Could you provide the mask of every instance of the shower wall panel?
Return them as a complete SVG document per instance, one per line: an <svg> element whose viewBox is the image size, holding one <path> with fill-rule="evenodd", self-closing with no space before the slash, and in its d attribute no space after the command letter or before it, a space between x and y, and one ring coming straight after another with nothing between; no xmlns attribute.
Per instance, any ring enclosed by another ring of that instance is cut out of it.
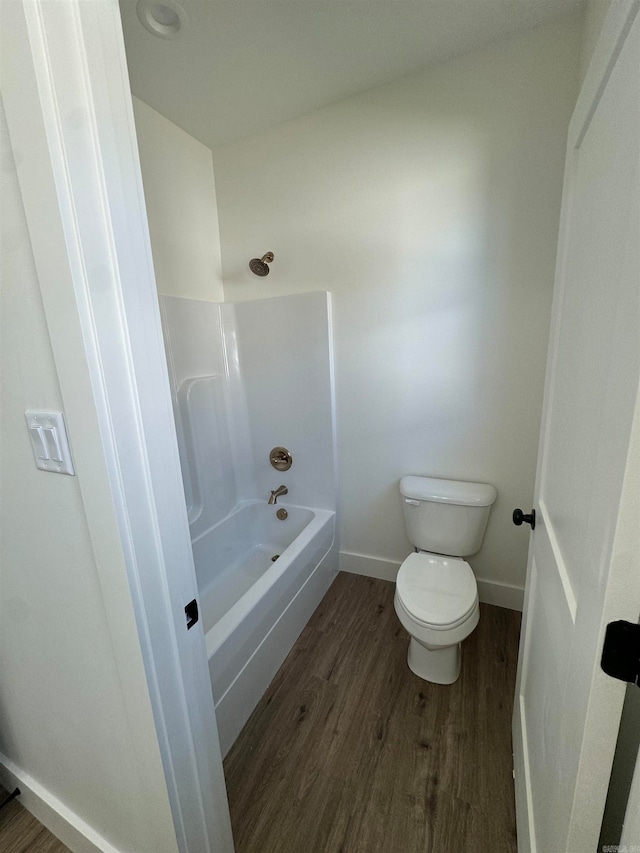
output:
<svg viewBox="0 0 640 853"><path fill-rule="evenodd" d="M321 291L296 295L226 304L235 313L240 366L246 398L258 493L257 498L268 497L269 491L283 483L289 488L288 503L330 510L336 509L336 483L334 441L330 294ZM271 468L269 457L271 447L284 445L293 455L294 463L289 471L282 473Z"/></svg>
<svg viewBox="0 0 640 853"><path fill-rule="evenodd" d="M232 511L239 501L247 498L254 488L243 480L234 462L235 457L251 458L246 422L246 409L241 396L229 386L238 381L237 372L230 374L222 325L220 304L177 297L161 297L163 325L182 471L192 539L209 529ZM238 446L244 434L244 446Z"/></svg>
<svg viewBox="0 0 640 853"><path fill-rule="evenodd" d="M336 510L335 438L331 341L330 296L325 291L247 302L222 304L176 297L161 297L162 316L181 463L192 539L197 538L232 512L241 501L267 499L271 490L284 483L290 491L285 502L322 509ZM269 451L278 444L288 447L295 461L289 472L274 471L269 462Z"/></svg>

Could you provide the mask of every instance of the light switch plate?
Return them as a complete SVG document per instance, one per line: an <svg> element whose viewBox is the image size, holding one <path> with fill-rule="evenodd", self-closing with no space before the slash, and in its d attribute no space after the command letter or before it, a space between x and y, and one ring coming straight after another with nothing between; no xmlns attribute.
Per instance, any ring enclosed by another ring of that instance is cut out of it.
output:
<svg viewBox="0 0 640 853"><path fill-rule="evenodd" d="M64 420L64 415L60 412L46 412L29 410L24 413L37 468L54 473L75 475Z"/></svg>

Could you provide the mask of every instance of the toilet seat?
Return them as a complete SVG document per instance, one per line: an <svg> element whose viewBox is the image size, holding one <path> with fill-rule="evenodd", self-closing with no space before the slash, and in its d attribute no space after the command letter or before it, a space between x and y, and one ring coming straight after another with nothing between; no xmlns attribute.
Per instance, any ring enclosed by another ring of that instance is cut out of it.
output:
<svg viewBox="0 0 640 853"><path fill-rule="evenodd" d="M464 560L423 552L410 554L401 566L396 581L396 590L401 603L408 616L420 625L433 630L450 630L461 625L471 616L478 605L477 584L471 567Z"/></svg>

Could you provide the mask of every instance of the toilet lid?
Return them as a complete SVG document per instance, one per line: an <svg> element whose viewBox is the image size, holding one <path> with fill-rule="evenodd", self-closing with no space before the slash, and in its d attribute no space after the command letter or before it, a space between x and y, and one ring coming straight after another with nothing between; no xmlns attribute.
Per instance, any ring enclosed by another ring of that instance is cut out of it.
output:
<svg viewBox="0 0 640 853"><path fill-rule="evenodd" d="M441 627L452 626L463 621L476 605L477 599L477 587L475 577L470 566L463 560L425 553L413 553L405 560L400 568L396 581L397 591L405 608L413 618L428 625Z"/></svg>

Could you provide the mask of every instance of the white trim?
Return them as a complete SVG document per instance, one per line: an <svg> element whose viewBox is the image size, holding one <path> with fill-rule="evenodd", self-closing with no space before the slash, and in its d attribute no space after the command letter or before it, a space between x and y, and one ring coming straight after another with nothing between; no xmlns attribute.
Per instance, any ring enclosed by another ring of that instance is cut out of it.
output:
<svg viewBox="0 0 640 853"><path fill-rule="evenodd" d="M124 853L110 843L36 780L22 770L0 752L0 782L9 791L16 787L20 788L19 802L38 820L63 843L76 853Z"/></svg>
<svg viewBox="0 0 640 853"><path fill-rule="evenodd" d="M515 700L519 702L520 713L518 717L518 725L513 728L514 743L519 746L514 752L514 790L526 804L526 808L522 810L517 828L517 840L519 853L537 853L531 783L526 714L526 710L521 696Z"/></svg>
<svg viewBox="0 0 640 853"><path fill-rule="evenodd" d="M401 565L401 561L396 561L344 551L339 551L339 565L340 571L395 582L398 571Z"/></svg>
<svg viewBox="0 0 640 853"><path fill-rule="evenodd" d="M512 723L513 760L514 770L514 791L516 802L527 806L519 809L516 822L517 846L519 853L536 853L537 849L530 780L530 769L527 726L526 716L522 715L522 705L520 694L516 692L515 696ZM522 658L528 653L531 637L531 622L527 620L528 602L535 597L538 577L535 572L535 563L532 561L524 592L523 613L520 636L519 654Z"/></svg>
<svg viewBox="0 0 640 853"><path fill-rule="evenodd" d="M128 713L140 737L135 750L142 783L159 784L151 775L159 748L179 850L194 853L231 853L233 846L202 627L186 632L184 604L198 596L180 470L118 4L33 0L2 6L11 23L11 40L7 39L9 79L3 79L3 92L12 145L19 151L18 174L87 522ZM138 704L150 702L156 728L140 726ZM147 680L141 683L138 664L131 666L131 651L138 643ZM104 454L94 453L98 434ZM123 558L125 571L113 565Z"/></svg>
<svg viewBox="0 0 640 853"><path fill-rule="evenodd" d="M344 551L340 551L340 571L395 582L401 562ZM487 579L476 578L480 602L522 612L524 595L524 588Z"/></svg>
<svg viewBox="0 0 640 853"><path fill-rule="evenodd" d="M516 611L522 612L524 599L524 588L519 586L508 584L502 582L478 578L477 582L480 602L497 606Z"/></svg>
<svg viewBox="0 0 640 853"><path fill-rule="evenodd" d="M633 779L628 798L624 822L622 831L620 849L631 849L632 845L636 845L637 850L640 843L640 750L636 759Z"/></svg>

